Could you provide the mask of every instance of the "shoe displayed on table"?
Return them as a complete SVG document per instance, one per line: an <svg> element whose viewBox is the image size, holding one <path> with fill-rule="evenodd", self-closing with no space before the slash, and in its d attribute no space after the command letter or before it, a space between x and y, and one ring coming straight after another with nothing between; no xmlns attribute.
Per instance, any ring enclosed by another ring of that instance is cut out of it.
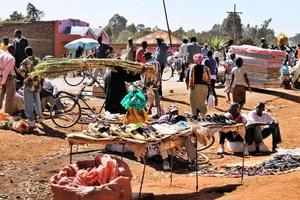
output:
<svg viewBox="0 0 300 200"><path fill-rule="evenodd" d="M163 163L163 170L166 171L170 171L171 169L169 162L166 160L164 160Z"/></svg>
<svg viewBox="0 0 300 200"><path fill-rule="evenodd" d="M223 154L224 152L224 146L220 146L218 149L217 154Z"/></svg>

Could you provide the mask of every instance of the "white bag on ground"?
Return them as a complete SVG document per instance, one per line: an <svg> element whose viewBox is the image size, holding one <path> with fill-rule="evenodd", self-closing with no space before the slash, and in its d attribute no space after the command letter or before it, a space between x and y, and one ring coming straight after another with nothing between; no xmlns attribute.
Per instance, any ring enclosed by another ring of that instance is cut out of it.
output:
<svg viewBox="0 0 300 200"><path fill-rule="evenodd" d="M211 108L215 107L215 97L211 94L210 94L207 101L207 107Z"/></svg>

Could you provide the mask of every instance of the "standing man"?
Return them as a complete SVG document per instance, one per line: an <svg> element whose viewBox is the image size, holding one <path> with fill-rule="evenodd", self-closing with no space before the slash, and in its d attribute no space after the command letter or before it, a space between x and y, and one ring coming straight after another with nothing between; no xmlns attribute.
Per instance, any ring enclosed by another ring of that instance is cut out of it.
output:
<svg viewBox="0 0 300 200"><path fill-rule="evenodd" d="M133 40L130 36L128 39L127 50L127 59L130 61L135 61L136 50L136 46L133 44Z"/></svg>
<svg viewBox="0 0 300 200"><path fill-rule="evenodd" d="M20 29L17 29L14 33L16 38L15 39L13 42L13 44L15 47L15 52L16 50L15 56L16 66L17 70L20 66L21 63L25 58L26 60L25 49L28 45L28 40L22 36L22 33Z"/></svg>
<svg viewBox="0 0 300 200"><path fill-rule="evenodd" d="M210 63L210 73L211 77L210 75L211 81L211 93L214 95L215 99L215 106L217 106L218 102L217 95L215 89L215 85L217 77L217 63L213 56L213 52L212 51L208 51L207 56Z"/></svg>
<svg viewBox="0 0 300 200"><path fill-rule="evenodd" d="M208 57L209 48L208 50L208 45L209 44L205 43L203 48L201 49L201 53L205 59L206 58Z"/></svg>
<svg viewBox="0 0 300 200"><path fill-rule="evenodd" d="M182 67L180 76L178 82L183 82L183 80L185 76L185 71L187 62L186 58L187 54L187 50L188 40L189 39L185 38L184 37L183 42L179 48L178 54L178 58L181 59L181 67Z"/></svg>
<svg viewBox="0 0 300 200"><path fill-rule="evenodd" d="M155 59L159 62L160 66L160 71L162 77L163 71L164 70L167 60L167 50L169 49L169 45L165 44L162 38L158 38L156 39L157 43L157 46L155 54ZM162 97L162 87L160 87L159 89L159 93Z"/></svg>
<svg viewBox="0 0 300 200"><path fill-rule="evenodd" d="M8 37L4 37L3 40L3 41L0 45L0 49L6 52L7 52L7 50L9 43L9 38Z"/></svg>
<svg viewBox="0 0 300 200"><path fill-rule="evenodd" d="M147 50L146 51L147 46L147 42L145 41L144 40L141 44L142 47L139 48L136 53L136 60L137 62L146 63L146 58L145 60L144 54Z"/></svg>
<svg viewBox="0 0 300 200"><path fill-rule="evenodd" d="M29 46L25 48L25 53L27 57L20 65L18 72L24 79L24 108L26 116L30 125L34 127L34 122L36 118L37 122L42 122L43 118L41 110L40 92L41 88L41 78L40 76L36 76L30 77L29 74L30 73L34 70L35 66L40 62L39 58L34 56L32 48ZM34 115L33 107L34 107L35 113Z"/></svg>
<svg viewBox="0 0 300 200"><path fill-rule="evenodd" d="M199 44L197 43L197 39L196 37L192 37L190 40L190 42L187 46L187 63L189 64L193 64L194 62L193 58L195 54L201 54L201 48Z"/></svg>
<svg viewBox="0 0 300 200"><path fill-rule="evenodd" d="M99 45L97 47L95 54L95 58L108 58L108 55L112 53L113 49L112 47L107 44L106 44L102 42L102 38L101 34L98 38L98 41ZM88 86L92 86L95 82L95 80L97 80L98 75L100 71L100 69L96 69L93 74L93 79L88 85Z"/></svg>
<svg viewBox="0 0 300 200"><path fill-rule="evenodd" d="M8 52L3 52L0 56L0 74L1 80L0 85L1 89L0 94L0 109L2 109L3 101L5 96L5 105L4 112L13 115L14 109L14 104L13 104L15 96L15 83L14 79L15 73L14 69L15 65L15 60L14 56L15 52L15 47L12 45L8 45L8 49L7 47Z"/></svg>
<svg viewBox="0 0 300 200"><path fill-rule="evenodd" d="M15 47L15 52L16 50L15 57L15 65L16 69L19 69L21 63L25 58L26 60L25 49L28 45L28 40L22 36L22 33L20 29L17 29L14 33L16 38L15 39L13 42L13 44ZM22 87L23 83L23 78L17 73L17 78L16 88L17 90Z"/></svg>

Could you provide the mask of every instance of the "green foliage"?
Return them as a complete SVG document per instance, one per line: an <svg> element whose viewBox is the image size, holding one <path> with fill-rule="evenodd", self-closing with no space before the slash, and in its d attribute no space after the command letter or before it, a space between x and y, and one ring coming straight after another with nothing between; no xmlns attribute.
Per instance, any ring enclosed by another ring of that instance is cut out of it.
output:
<svg viewBox="0 0 300 200"><path fill-rule="evenodd" d="M126 27L126 31L127 30L134 34L135 33L137 32L137 29L135 25L134 24L134 23L131 24Z"/></svg>
<svg viewBox="0 0 300 200"><path fill-rule="evenodd" d="M119 35L119 37L114 41L117 43L127 43L128 37L132 37L132 32L128 31L129 30L126 30L122 31Z"/></svg>
<svg viewBox="0 0 300 200"><path fill-rule="evenodd" d="M237 41L237 44L240 45L255 45L255 44L252 38L249 37L245 37Z"/></svg>
<svg viewBox="0 0 300 200"><path fill-rule="evenodd" d="M27 21L38 21L45 15L43 11L38 10L33 4L29 3L27 5L26 11L27 10L26 22Z"/></svg>
<svg viewBox="0 0 300 200"><path fill-rule="evenodd" d="M20 13L17 11L13 11L13 12L10 16L10 18L5 21L23 21L25 18L22 13Z"/></svg>
<svg viewBox="0 0 300 200"><path fill-rule="evenodd" d="M230 13L229 13L227 17L227 18L224 19L222 24L221 27L221 31L224 33L222 34L228 35L235 40L240 39L242 36L242 25L240 16L238 14Z"/></svg>
<svg viewBox="0 0 300 200"><path fill-rule="evenodd" d="M209 44L210 48L214 51L219 51L223 49L225 45L225 42L222 38L218 37L214 37L210 40Z"/></svg>
<svg viewBox="0 0 300 200"><path fill-rule="evenodd" d="M117 37L118 39L120 33L125 30L126 30L127 19L125 17L118 15L120 14L115 14L109 21L109 25L108 23L107 27L110 27L112 34L112 39L113 41L117 40Z"/></svg>
<svg viewBox="0 0 300 200"><path fill-rule="evenodd" d="M296 33L298 34L295 34L295 36L289 38L289 43L292 45L298 45L299 42L300 44L300 33Z"/></svg>

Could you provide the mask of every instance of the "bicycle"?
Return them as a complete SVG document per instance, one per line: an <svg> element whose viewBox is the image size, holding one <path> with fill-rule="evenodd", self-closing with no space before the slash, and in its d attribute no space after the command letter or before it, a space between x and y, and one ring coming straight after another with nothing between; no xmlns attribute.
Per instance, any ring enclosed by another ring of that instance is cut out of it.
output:
<svg viewBox="0 0 300 200"><path fill-rule="evenodd" d="M84 69L79 71L67 74L64 75L64 81L70 86L77 86L81 84L86 78L91 79L91 78L94 79L93 76L93 70L88 69ZM104 81L104 73L102 73L100 72L97 77L97 81L100 83L103 83ZM80 74L79 75L79 76L76 75Z"/></svg>
<svg viewBox="0 0 300 200"><path fill-rule="evenodd" d="M73 126L77 123L89 123L85 122L83 116L94 121L98 120L97 119L97 114L100 114L104 108L105 102L102 105L99 112L97 113L95 108L90 107L87 102L87 101L84 97L83 93L87 85L84 81L81 88L77 94L74 94L64 91L59 92L50 109L50 117L54 124L61 128L69 128ZM104 89L100 83L96 80L95 81L98 85L104 92Z"/></svg>
<svg viewBox="0 0 300 200"><path fill-rule="evenodd" d="M169 57L166 64L164 69L162 73L162 78L161 76L162 81L167 81L172 77L174 76L175 70L177 73L181 73L182 68L181 67L181 59L178 58L173 56L169 56Z"/></svg>

